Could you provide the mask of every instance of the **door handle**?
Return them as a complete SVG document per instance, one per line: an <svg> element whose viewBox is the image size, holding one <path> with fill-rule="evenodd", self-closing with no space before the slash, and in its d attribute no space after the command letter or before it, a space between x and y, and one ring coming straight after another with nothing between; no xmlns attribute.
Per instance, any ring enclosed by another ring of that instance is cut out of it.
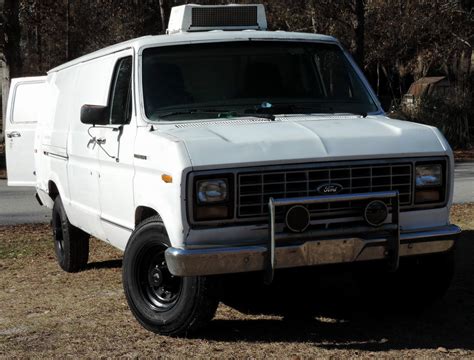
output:
<svg viewBox="0 0 474 360"><path fill-rule="evenodd" d="M97 137L96 142L98 145L102 145L106 143L106 139L104 138L98 138Z"/></svg>
<svg viewBox="0 0 474 360"><path fill-rule="evenodd" d="M21 137L21 133L20 133L16 131L12 131L14 132L7 133L7 138L10 138Z"/></svg>

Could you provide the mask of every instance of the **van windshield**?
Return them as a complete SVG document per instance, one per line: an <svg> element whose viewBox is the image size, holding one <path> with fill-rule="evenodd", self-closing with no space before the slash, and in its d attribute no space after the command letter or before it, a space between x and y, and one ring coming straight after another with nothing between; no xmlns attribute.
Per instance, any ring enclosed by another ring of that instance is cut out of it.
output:
<svg viewBox="0 0 474 360"><path fill-rule="evenodd" d="M273 41L246 41L240 42L214 43L158 47L145 49L143 53L143 66L142 77L145 113L150 120L162 121L173 120L205 119L223 117L227 118L257 114L351 113L364 114L377 111L377 107L357 74L339 47L333 44Z"/></svg>

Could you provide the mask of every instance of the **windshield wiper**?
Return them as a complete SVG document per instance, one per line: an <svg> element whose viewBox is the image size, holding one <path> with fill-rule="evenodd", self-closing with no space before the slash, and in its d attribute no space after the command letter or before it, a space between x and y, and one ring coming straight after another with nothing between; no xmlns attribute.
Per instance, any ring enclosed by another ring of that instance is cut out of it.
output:
<svg viewBox="0 0 474 360"><path fill-rule="evenodd" d="M181 115L198 114L219 114L223 112L225 112L225 110L207 109L189 109L185 110L181 110L173 111L167 113L161 114L158 115L159 118L165 118L171 116Z"/></svg>
<svg viewBox="0 0 474 360"><path fill-rule="evenodd" d="M225 112L219 113L218 117L220 118L224 118L245 117L252 117L266 119L273 121L275 121L275 116L272 114L254 112L250 112L246 111L242 112L230 111Z"/></svg>
<svg viewBox="0 0 474 360"><path fill-rule="evenodd" d="M255 108L245 110L246 113L254 112L258 114L293 114L298 113L301 111L306 111L303 113L328 113L332 112L332 108L328 107L324 107L319 104L293 104L279 103L273 104L265 102L260 105L255 106Z"/></svg>
<svg viewBox="0 0 474 360"><path fill-rule="evenodd" d="M254 109L248 109L244 112L249 112L253 111L259 114L295 114L301 112L305 114L338 114L338 112L335 112L333 107L325 104L313 103L277 103L273 104L268 102L265 102L260 105L256 105ZM352 112L344 112L344 114L348 114L360 116L364 118L368 116L368 112Z"/></svg>
<svg viewBox="0 0 474 360"><path fill-rule="evenodd" d="M275 116L271 114L267 114L254 112L253 113L247 112L241 112L225 110L211 109L190 109L186 110L182 110L174 111L158 115L158 118L164 118L172 116L182 115L199 114L217 114L217 118L221 119L226 118L226 119L238 117L252 117L268 119L272 121L275 121Z"/></svg>
<svg viewBox="0 0 474 360"><path fill-rule="evenodd" d="M355 115L359 116L363 118L365 118L369 115L368 114L367 112L344 112L342 113L338 113L340 114L344 114Z"/></svg>

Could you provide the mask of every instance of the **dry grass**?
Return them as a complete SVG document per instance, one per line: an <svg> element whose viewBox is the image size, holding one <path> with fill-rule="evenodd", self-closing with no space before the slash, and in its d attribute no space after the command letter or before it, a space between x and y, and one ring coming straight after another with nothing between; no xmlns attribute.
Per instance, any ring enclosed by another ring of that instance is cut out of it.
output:
<svg viewBox="0 0 474 360"><path fill-rule="evenodd" d="M451 212L451 221L456 224L460 226L467 231L474 231L474 203L470 203L466 204L462 204L454 205Z"/></svg>
<svg viewBox="0 0 474 360"><path fill-rule="evenodd" d="M179 357L257 358L350 357L358 355L364 357L474 357L474 204L453 207L453 221L462 224L466 230L459 244L457 276L448 295L439 305L418 316L404 316L381 313L368 313L352 305L353 296L342 289L321 293L331 302L340 305L325 309L316 319L297 322L284 322L277 316L256 316L244 315L226 306L220 306L216 319L197 338L177 339L154 335L141 328L128 310L121 283L121 254L103 243L92 241L90 264L86 271L76 274L66 274L59 269L53 255L49 227L44 225L0 227L0 357L20 357L89 358L122 356ZM287 296L295 296L289 283Z"/></svg>

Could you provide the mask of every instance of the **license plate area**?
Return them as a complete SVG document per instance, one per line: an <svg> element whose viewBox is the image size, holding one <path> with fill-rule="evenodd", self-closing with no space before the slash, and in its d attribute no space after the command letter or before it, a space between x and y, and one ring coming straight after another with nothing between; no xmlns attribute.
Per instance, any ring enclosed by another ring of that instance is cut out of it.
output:
<svg viewBox="0 0 474 360"><path fill-rule="evenodd" d="M265 271L265 279L267 283L273 282L277 245L287 241L306 241L312 246L316 245L315 252L309 251L307 256L317 257L309 262L315 264L322 263L326 257L334 263L338 256L344 260L352 251L345 248L352 246L355 252L357 248L354 241L340 244L335 242L341 240L336 238L348 237L366 234L373 234L388 233L386 247L387 263L389 270L394 271L398 268L399 262L400 234L399 216L400 210L399 195L398 191L388 191L370 193L329 195L309 197L276 199L270 198L268 203L269 211L269 231ZM372 200L389 200L392 205L392 212L391 222L375 227L371 225L332 229L310 230L299 233L276 232L277 208L297 205L328 204L351 201L370 201ZM318 243L323 246L320 251L317 247ZM284 264L278 264L279 268Z"/></svg>

